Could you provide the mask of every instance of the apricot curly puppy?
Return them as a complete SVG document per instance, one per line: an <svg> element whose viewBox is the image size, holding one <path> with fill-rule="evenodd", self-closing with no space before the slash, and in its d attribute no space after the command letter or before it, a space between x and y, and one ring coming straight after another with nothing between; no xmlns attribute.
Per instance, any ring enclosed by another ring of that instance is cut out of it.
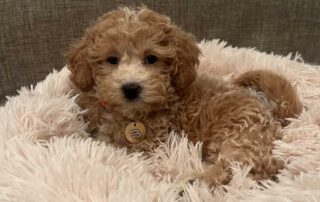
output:
<svg viewBox="0 0 320 202"><path fill-rule="evenodd" d="M81 92L77 102L84 109L89 109L85 116L90 123L91 132L96 134L98 138L118 146L125 147L130 151L143 151L147 156L162 142L167 140L169 132L173 130L180 132L184 131L192 142L203 141L203 160L206 169L201 176L196 176L211 185L227 183L230 179L230 162L235 161L252 165L251 176L255 179L272 178L284 164L278 159L272 157L273 141L281 137L279 130L285 117L293 117L301 112L302 107L292 86L283 78L270 72L260 70L248 72L235 79L233 83L228 83L216 78L208 78L204 76L197 76L196 68L199 63L200 52L191 35L186 33L170 22L170 18L145 8L134 10L122 8L108 13L101 17L96 24L89 28L83 38L72 46L68 54L68 62L71 73L71 79ZM251 92L250 87L265 94L267 102L263 102L260 95Z"/></svg>

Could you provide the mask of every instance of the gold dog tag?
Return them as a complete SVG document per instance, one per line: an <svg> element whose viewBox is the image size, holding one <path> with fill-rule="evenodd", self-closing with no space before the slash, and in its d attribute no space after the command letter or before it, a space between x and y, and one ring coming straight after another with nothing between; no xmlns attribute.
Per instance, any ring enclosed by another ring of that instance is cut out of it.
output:
<svg viewBox="0 0 320 202"><path fill-rule="evenodd" d="M132 143L138 143L142 141L145 137L146 133L146 129L143 123L139 122L131 122L126 128L125 132L125 136L128 141Z"/></svg>

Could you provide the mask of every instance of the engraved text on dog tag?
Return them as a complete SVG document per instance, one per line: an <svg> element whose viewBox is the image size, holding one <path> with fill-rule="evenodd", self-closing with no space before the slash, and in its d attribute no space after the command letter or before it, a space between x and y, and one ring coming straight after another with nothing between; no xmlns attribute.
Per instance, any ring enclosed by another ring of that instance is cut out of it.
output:
<svg viewBox="0 0 320 202"><path fill-rule="evenodd" d="M126 128L125 132L125 136L128 141L132 143L138 143L142 141L145 137L146 133L146 129L143 123L139 122L131 122Z"/></svg>

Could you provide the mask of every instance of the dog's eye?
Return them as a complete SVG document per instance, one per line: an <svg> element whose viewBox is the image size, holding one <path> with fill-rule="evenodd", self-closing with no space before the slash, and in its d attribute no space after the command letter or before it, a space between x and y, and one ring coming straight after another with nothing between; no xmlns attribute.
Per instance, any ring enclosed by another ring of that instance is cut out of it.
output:
<svg viewBox="0 0 320 202"><path fill-rule="evenodd" d="M106 61L111 64L114 65L119 63L119 59L117 57L111 56L109 57L108 57Z"/></svg>
<svg viewBox="0 0 320 202"><path fill-rule="evenodd" d="M144 58L144 63L147 64L154 64L157 60L158 58L156 56L152 55L149 55Z"/></svg>

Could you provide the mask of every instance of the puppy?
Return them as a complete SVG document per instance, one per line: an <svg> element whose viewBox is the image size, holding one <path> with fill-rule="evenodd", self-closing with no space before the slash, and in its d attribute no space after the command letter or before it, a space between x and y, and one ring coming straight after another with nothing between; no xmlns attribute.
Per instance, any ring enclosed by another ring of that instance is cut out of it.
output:
<svg viewBox="0 0 320 202"><path fill-rule="evenodd" d="M71 72L71 79L75 85L81 92L77 100L80 107L88 110L84 117L90 123L89 127L91 131L97 138L120 147L125 147L130 151L142 151L149 156L159 144L167 140L170 131L185 132L190 141L195 142L199 141L203 142L203 161L206 169L202 174L196 177L207 182L210 186L228 183L231 176L230 163L234 161L253 166L250 175L257 180L274 177L283 166L283 162L272 156L273 141L282 137L280 131L284 118L293 117L301 112L302 107L293 88L287 80L273 73L261 70L248 72L241 75L232 82L226 82L218 78L209 78L203 75L197 77L196 68L199 63L200 50L194 41L192 36L173 24L168 17L144 8L135 10L123 8L109 12L104 15L91 27L87 31L83 38L72 46L68 54L68 65ZM269 104L265 104L258 96L250 91L249 87L262 92L267 99Z"/></svg>

